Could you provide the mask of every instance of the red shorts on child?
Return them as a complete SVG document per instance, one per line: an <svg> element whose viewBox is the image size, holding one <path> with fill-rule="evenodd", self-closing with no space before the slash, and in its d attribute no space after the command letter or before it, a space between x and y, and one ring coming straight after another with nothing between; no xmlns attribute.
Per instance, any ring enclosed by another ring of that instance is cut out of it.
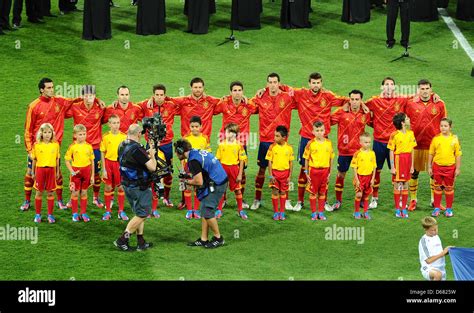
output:
<svg viewBox="0 0 474 313"><path fill-rule="evenodd" d="M227 174L228 178L229 186L229 190L232 191L239 190L242 188L240 182L238 183L236 182L239 172L239 165L226 165L222 164L222 166Z"/></svg>
<svg viewBox="0 0 474 313"><path fill-rule="evenodd" d="M108 185L112 186L112 188L116 188L115 187L120 185L121 183L120 169L120 165L118 161L113 161L106 159L105 160L105 169L107 173L107 178L102 179L105 184Z"/></svg>
<svg viewBox="0 0 474 313"><path fill-rule="evenodd" d="M394 161L394 165L396 173L395 175L392 175L392 181L395 182L406 182L410 180L411 179L411 175L410 171L412 164L412 160L411 153L400 153L402 154L397 154L393 157L395 157Z"/></svg>
<svg viewBox="0 0 474 313"><path fill-rule="evenodd" d="M353 182L355 190L356 193L360 192L364 194L369 195L372 193L372 189L371 185L372 175L361 175L357 174L357 176L359 180L359 186L357 187L355 183L355 179Z"/></svg>
<svg viewBox="0 0 474 313"><path fill-rule="evenodd" d="M36 167L34 187L37 190L41 192L46 191L51 191L56 190L57 187L56 182L56 168L54 167Z"/></svg>
<svg viewBox="0 0 474 313"><path fill-rule="evenodd" d="M310 167L309 174L311 180L308 184L306 188L307 191L313 194L325 195L327 188L328 181L328 177L330 173L330 169L328 168L314 168Z"/></svg>
<svg viewBox="0 0 474 313"><path fill-rule="evenodd" d="M455 173L456 167L455 165L447 166L441 166L435 163L433 163L433 168L432 166L433 173L433 177L435 184L439 186L450 187L454 186Z"/></svg>
<svg viewBox="0 0 474 313"><path fill-rule="evenodd" d="M79 172L75 175L70 177L70 190L73 191L86 190L90 187L91 183L90 181L91 179L91 165L84 167L72 167L75 172Z"/></svg>
<svg viewBox="0 0 474 313"><path fill-rule="evenodd" d="M285 192L289 190L289 188L288 179L290 174L290 170L282 170L284 171L278 170L272 170L272 175L275 179L274 183L270 183L269 187L275 188L282 192Z"/></svg>

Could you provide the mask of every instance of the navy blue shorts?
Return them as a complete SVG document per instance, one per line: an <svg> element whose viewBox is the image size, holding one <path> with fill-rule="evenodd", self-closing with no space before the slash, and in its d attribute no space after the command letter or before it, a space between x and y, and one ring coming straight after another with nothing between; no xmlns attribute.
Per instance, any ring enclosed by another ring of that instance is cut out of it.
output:
<svg viewBox="0 0 474 313"><path fill-rule="evenodd" d="M94 170L96 175L100 175L101 163L101 153L100 149L95 149L93 150L94 156Z"/></svg>
<svg viewBox="0 0 474 313"><path fill-rule="evenodd" d="M32 168L32 160L29 156L28 154L27 159L27 168L31 170Z"/></svg>
<svg viewBox="0 0 474 313"><path fill-rule="evenodd" d="M258 152L258 156L257 165L260 167L268 167L268 160L265 159L269 148L272 143L273 142L260 142Z"/></svg>
<svg viewBox="0 0 474 313"><path fill-rule="evenodd" d="M299 149L298 160L300 165L303 166L305 165L305 160L303 157L304 151L306 147L306 146L310 140L310 139L303 137L300 138Z"/></svg>
<svg viewBox="0 0 474 313"><path fill-rule="evenodd" d="M383 169L384 162L386 161L389 169L391 168L390 161L390 151L387 147L387 144L374 140L373 145L373 149L375 153L376 157L377 169L379 170Z"/></svg>
<svg viewBox="0 0 474 313"><path fill-rule="evenodd" d="M159 145L159 150L162 151L165 156L166 161L169 166L172 162L173 156L173 144L171 141L170 143L160 146Z"/></svg>
<svg viewBox="0 0 474 313"><path fill-rule="evenodd" d="M339 172L343 172L344 173L348 171L350 167L350 166L353 156L338 156L338 166L337 168Z"/></svg>

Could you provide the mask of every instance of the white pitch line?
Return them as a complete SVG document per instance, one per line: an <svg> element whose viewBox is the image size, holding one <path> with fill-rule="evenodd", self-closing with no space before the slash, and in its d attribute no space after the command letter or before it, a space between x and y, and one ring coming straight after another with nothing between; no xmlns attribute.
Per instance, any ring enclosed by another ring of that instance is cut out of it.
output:
<svg viewBox="0 0 474 313"><path fill-rule="evenodd" d="M474 63L474 50L455 23L444 8L438 8L438 11L444 21L450 29L466 53L473 63Z"/></svg>

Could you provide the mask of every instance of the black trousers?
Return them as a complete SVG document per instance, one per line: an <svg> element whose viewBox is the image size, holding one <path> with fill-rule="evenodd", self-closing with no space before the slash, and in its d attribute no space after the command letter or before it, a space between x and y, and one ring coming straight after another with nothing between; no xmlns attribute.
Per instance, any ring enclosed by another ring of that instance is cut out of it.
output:
<svg viewBox="0 0 474 313"><path fill-rule="evenodd" d="M260 29L261 26L260 21L260 15L262 11L262 0L232 0L231 23L232 29L237 30Z"/></svg>
<svg viewBox="0 0 474 313"><path fill-rule="evenodd" d="M404 46L408 45L410 32L409 1L401 2L397 0L387 0L387 20L386 27L387 39L386 43L392 46L395 42L394 35L398 15L398 11L400 10L401 25L401 30L402 34L401 43Z"/></svg>
<svg viewBox="0 0 474 313"><path fill-rule="evenodd" d="M456 17L458 19L468 21L474 21L474 1L472 0L458 0L457 6Z"/></svg>
<svg viewBox="0 0 474 313"><path fill-rule="evenodd" d="M166 15L165 4L165 0L138 0L137 18L136 29L136 33L140 35L155 35L162 34L166 33L166 28L165 19Z"/></svg>
<svg viewBox="0 0 474 313"><path fill-rule="evenodd" d="M343 9L341 19L343 22L350 23L364 23L370 21L370 15L371 5L370 0L343 0Z"/></svg>
<svg viewBox="0 0 474 313"><path fill-rule="evenodd" d="M112 37L111 30L110 5L109 0L85 0L84 4L83 25L83 33L82 38L86 40L100 40L109 39Z"/></svg>
<svg viewBox="0 0 474 313"><path fill-rule="evenodd" d="M25 2L26 10L26 14L29 20L30 19L35 19L42 18L40 2L36 0L14 0L13 7L13 17L12 22L15 24L20 25L22 19L21 16L23 9L23 2Z"/></svg>
<svg viewBox="0 0 474 313"><path fill-rule="evenodd" d="M11 9L12 4L12 0L0 0L0 30L5 27L9 26L9 17Z"/></svg>
<svg viewBox="0 0 474 313"><path fill-rule="evenodd" d="M76 9L77 0L59 0L58 4L59 8L59 10L64 12L68 12L72 11Z"/></svg>
<svg viewBox="0 0 474 313"><path fill-rule="evenodd" d="M208 33L210 17L210 15L216 13L216 7L215 0L185 0L184 13L188 18L188 23L187 32L194 34L204 34Z"/></svg>
<svg viewBox="0 0 474 313"><path fill-rule="evenodd" d="M311 5L310 0L282 0L281 4L280 21L280 25L282 29L301 28L310 28L313 26L309 20L310 8Z"/></svg>

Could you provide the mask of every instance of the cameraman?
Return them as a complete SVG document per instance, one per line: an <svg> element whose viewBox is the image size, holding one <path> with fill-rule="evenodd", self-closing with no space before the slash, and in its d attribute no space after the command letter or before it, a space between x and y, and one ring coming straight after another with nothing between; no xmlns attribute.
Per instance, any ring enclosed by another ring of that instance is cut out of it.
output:
<svg viewBox="0 0 474 313"><path fill-rule="evenodd" d="M176 154L179 160L187 160L188 167L190 172L189 176L180 178L188 185L197 186L197 196L201 203L202 230L201 237L187 245L192 246L202 246L206 248L216 248L224 245L225 242L219 231L217 220L215 217L216 209L226 190L228 180L227 175L221 164L212 153L202 150L192 149L190 142L184 139L180 139L174 145ZM212 240L208 241L208 235L209 227L214 234Z"/></svg>
<svg viewBox="0 0 474 313"><path fill-rule="evenodd" d="M143 237L144 227L144 221L150 213L152 194L150 187L150 179L151 173L155 171L157 166L157 162L155 158L156 150L151 142L148 151L139 143L142 135L142 127L137 124L131 124L128 130L128 138L120 144L118 151L120 166L121 182L127 198L135 215L128 224L125 231L113 244L121 250L130 251L129 240L132 233L137 232L137 251L145 250L152 247L152 243L145 242Z"/></svg>

